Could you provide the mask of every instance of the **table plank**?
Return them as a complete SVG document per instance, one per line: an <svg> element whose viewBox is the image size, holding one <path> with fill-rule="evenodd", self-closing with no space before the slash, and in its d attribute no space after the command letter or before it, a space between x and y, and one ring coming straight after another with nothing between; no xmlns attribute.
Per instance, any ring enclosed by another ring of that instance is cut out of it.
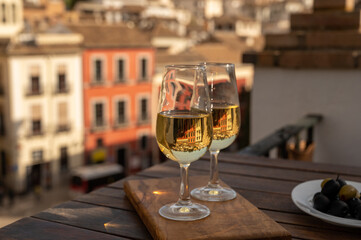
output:
<svg viewBox="0 0 361 240"><path fill-rule="evenodd" d="M236 163L225 162L221 161L219 165L219 173L233 174L247 176L254 176L260 178L265 178L279 180L284 180L298 182L302 182L310 180L318 179L322 179L332 177L336 179L337 175L328 173L322 173L311 171L297 170L299 169L272 168L265 166L251 165ZM203 160L196 161L191 164L192 170L209 171L209 160L201 159ZM344 175L342 177L352 181L361 181L361 177L355 176Z"/></svg>
<svg viewBox="0 0 361 240"><path fill-rule="evenodd" d="M49 221L61 223L81 228L88 229L111 234L123 237L128 237L136 239L150 239L150 236L137 214L133 212L99 206L96 205L70 201L36 214L33 217Z"/></svg>
<svg viewBox="0 0 361 240"><path fill-rule="evenodd" d="M322 173L337 174L343 175L356 176L361 177L361 167L355 166L351 166L331 164L310 162L299 161L295 160L283 159L272 159L265 157L246 156L233 153L221 152L219 158L221 162L227 162L243 164L251 165L266 166L272 168L291 169L295 169L305 171L315 172ZM208 159L206 156L204 159Z"/></svg>
<svg viewBox="0 0 361 240"><path fill-rule="evenodd" d="M78 228L66 225L42 220L28 217L26 217L12 224L0 229L0 239L5 240L37 239L38 240L65 240L63 239L82 240L86 239L89 240L118 240L129 239L107 234L105 234L94 231L83 229Z"/></svg>
<svg viewBox="0 0 361 240"><path fill-rule="evenodd" d="M317 239L334 240L346 239L349 240L359 240L361 235L357 234L356 234L341 232L325 229L318 228L318 226L312 227L298 226L296 225L280 223L280 225L284 227L285 229L291 233L293 237L303 239L308 239L313 240Z"/></svg>
<svg viewBox="0 0 361 240"><path fill-rule="evenodd" d="M277 222L282 223L296 225L315 228L314 227L335 231L342 232L348 232L348 233L361 235L361 229L357 228L351 228L338 226L324 222L321 220L316 218L309 215L292 214L288 213L280 212L276 211L272 211L261 209L265 213Z"/></svg>
<svg viewBox="0 0 361 240"><path fill-rule="evenodd" d="M258 178L256 177L242 176L234 174L220 174L220 178L226 183L233 188L239 189L250 190L255 189L259 191L276 193L285 194L289 195L291 191L297 184L296 182L291 182L282 180L268 179ZM138 174L146 177L175 177L179 176L179 169L170 167L165 165L159 165L155 168L150 168L146 170ZM189 173L190 177L198 175L206 175L209 173L194 170L190 167Z"/></svg>
<svg viewBox="0 0 361 240"><path fill-rule="evenodd" d="M115 208L124 209L130 209L131 205L129 201L125 196L125 192L120 189L110 188L102 188L102 189L92 193L83 195L73 200L74 201L78 202L82 202L96 205Z"/></svg>

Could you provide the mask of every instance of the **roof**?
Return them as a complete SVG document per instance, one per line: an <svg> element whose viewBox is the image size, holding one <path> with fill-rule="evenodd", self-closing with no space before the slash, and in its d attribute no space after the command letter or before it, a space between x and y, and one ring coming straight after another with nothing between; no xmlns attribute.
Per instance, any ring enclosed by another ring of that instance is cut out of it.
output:
<svg viewBox="0 0 361 240"><path fill-rule="evenodd" d="M157 65L162 66L169 64L177 64L184 63L188 64L202 62L206 60L203 56L196 52L191 50L187 50L183 52L174 55L170 54L165 50L157 50L155 56Z"/></svg>
<svg viewBox="0 0 361 240"><path fill-rule="evenodd" d="M150 36L148 33L142 32L140 30L122 25L68 25L68 27L71 31L82 34L84 38L84 47L91 48L115 48L120 47L124 48L137 47L151 47Z"/></svg>
<svg viewBox="0 0 361 240"><path fill-rule="evenodd" d="M145 8L146 7L135 5L126 5L121 8L121 9L123 12L132 13L141 13Z"/></svg>
<svg viewBox="0 0 361 240"><path fill-rule="evenodd" d="M238 21L245 21L249 22L249 21L253 22L256 20L253 20L253 19L241 16L223 16L219 17L216 17L212 19L218 24L227 24L231 23L235 24L237 20Z"/></svg>
<svg viewBox="0 0 361 240"><path fill-rule="evenodd" d="M29 44L16 44L12 45L12 44L7 48L6 52L9 54L14 55L38 55L47 54L45 55L54 54L60 54L75 53L80 51L81 50L79 46L69 45L60 45L42 46L38 46L34 44L33 45Z"/></svg>
<svg viewBox="0 0 361 240"><path fill-rule="evenodd" d="M60 23L58 23L54 25L45 30L45 33L53 33L64 34L68 34L72 32L64 25Z"/></svg>
<svg viewBox="0 0 361 240"><path fill-rule="evenodd" d="M224 34L222 35L215 35L208 41L194 46L193 49L195 52L203 56L207 61L232 62L240 62L240 58L241 54L245 48L245 44L241 41L239 39L235 34Z"/></svg>
<svg viewBox="0 0 361 240"><path fill-rule="evenodd" d="M155 37L179 37L177 33L173 31L172 31L161 23L158 23L154 28L152 32L152 36Z"/></svg>

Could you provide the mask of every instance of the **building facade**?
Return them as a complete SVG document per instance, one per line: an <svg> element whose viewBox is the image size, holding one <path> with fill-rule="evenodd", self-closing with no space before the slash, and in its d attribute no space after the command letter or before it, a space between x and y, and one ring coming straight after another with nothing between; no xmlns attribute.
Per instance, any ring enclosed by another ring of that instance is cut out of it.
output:
<svg viewBox="0 0 361 240"><path fill-rule="evenodd" d="M22 7L23 9L23 4L22 0L0 0L0 38L9 38L15 35L20 32L23 26L23 14Z"/></svg>
<svg viewBox="0 0 361 240"><path fill-rule="evenodd" d="M80 26L70 26L73 30L83 34L84 38L83 67L84 105L85 146L85 160L87 164L106 162L118 163L124 167L126 175L151 165L151 81L154 69L154 51L150 45L149 38L135 29L131 29L125 26ZM97 41L97 36L102 36L102 41ZM124 36L129 37L132 41L127 40Z"/></svg>
<svg viewBox="0 0 361 240"><path fill-rule="evenodd" d="M32 36L31 44L19 40L6 44L6 48L2 48L0 64L0 74L2 94L0 102L0 124L1 134L0 146L2 173L2 179L7 183L7 187L12 187L15 191L20 192L31 190L35 187L51 187L60 181L61 173L72 168L79 166L82 162L83 142L82 88L81 53L79 45L83 39L77 34L38 34ZM63 42L70 43L64 47Z"/></svg>

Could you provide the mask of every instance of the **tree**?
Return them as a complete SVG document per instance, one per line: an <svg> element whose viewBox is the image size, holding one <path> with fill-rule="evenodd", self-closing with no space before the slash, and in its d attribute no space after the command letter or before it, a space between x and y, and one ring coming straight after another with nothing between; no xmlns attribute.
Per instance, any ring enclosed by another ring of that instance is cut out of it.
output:
<svg viewBox="0 0 361 240"><path fill-rule="evenodd" d="M77 2L81 0L64 0L65 2L65 3L67 10L71 10L74 6L76 3Z"/></svg>

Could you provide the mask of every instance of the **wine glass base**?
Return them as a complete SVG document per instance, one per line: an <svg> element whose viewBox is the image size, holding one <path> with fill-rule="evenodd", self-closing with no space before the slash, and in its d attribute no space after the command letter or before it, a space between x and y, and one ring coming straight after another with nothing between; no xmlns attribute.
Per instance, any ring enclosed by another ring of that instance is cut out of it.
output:
<svg viewBox="0 0 361 240"><path fill-rule="evenodd" d="M212 187L207 186L203 187L197 188L191 191L191 196L197 199L205 201L215 201L213 202L221 201L225 201L230 200L236 198L236 193L233 189L220 187Z"/></svg>
<svg viewBox="0 0 361 240"><path fill-rule="evenodd" d="M192 221L202 219L210 215L210 210L205 206L200 204L194 203L192 203L188 205L183 205L176 203L172 204L169 204L165 205L159 209L159 214L163 217L171 220L182 221Z"/></svg>

